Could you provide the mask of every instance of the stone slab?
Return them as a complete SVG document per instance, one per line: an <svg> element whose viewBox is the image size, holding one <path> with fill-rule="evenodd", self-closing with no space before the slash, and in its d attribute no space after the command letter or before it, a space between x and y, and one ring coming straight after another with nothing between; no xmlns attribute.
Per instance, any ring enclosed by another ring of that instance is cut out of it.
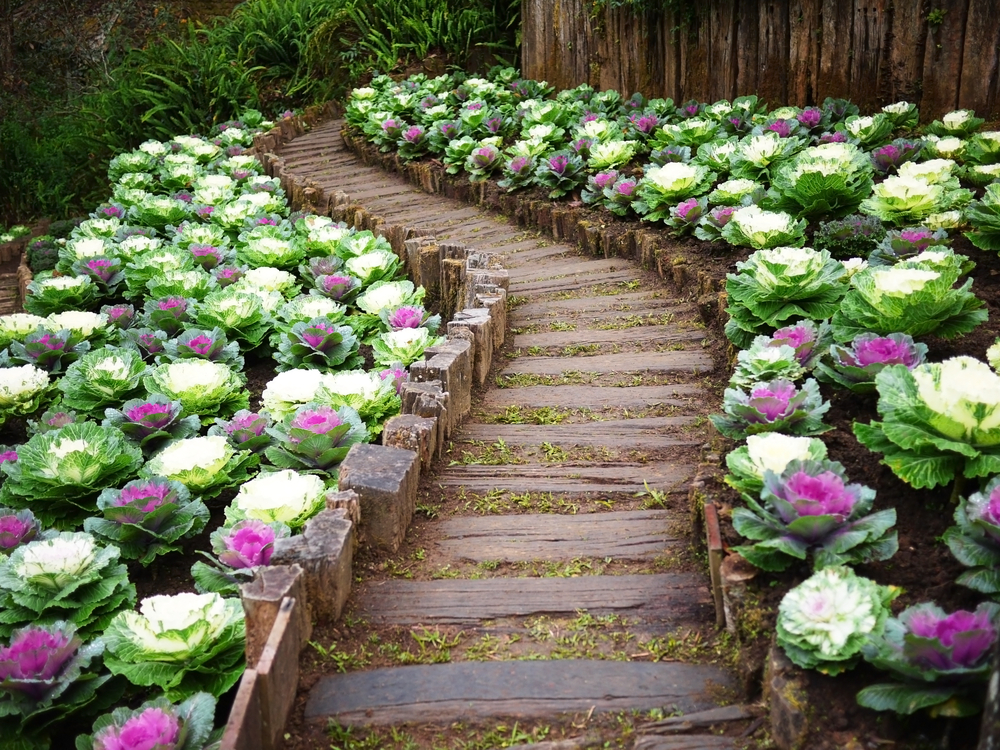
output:
<svg viewBox="0 0 1000 750"><path fill-rule="evenodd" d="M496 578L477 580L451 579L427 581L392 580L374 583L365 589L358 603L360 611L371 623L401 625L454 625L474 627L483 621L544 615L557 616L572 616L581 609L596 616L613 615L626 616L632 625L638 622L653 623L660 627L699 622L705 614L712 612L712 599L703 576L691 574L655 574L651 575L599 575L564 578Z"/></svg>
<svg viewBox="0 0 1000 750"><path fill-rule="evenodd" d="M637 510L579 514L526 514L495 516L465 516L442 519L435 523L438 535L437 549L444 554L470 561L500 560L508 562L542 560L564 560L593 557L621 559L646 559L661 555L669 545L688 542L686 538L678 538L669 529L670 512L665 510Z"/></svg>
<svg viewBox="0 0 1000 750"><path fill-rule="evenodd" d="M709 693L719 687L732 684L732 677L719 667L668 662L627 662L588 660L557 660L549 661L462 662L395 667L323 677L311 691L305 710L306 720L336 719L339 723L349 725L397 724L432 719L442 722L500 716L515 717L539 717L563 712L590 711L646 710L671 706L683 711L695 711L715 705Z"/></svg>

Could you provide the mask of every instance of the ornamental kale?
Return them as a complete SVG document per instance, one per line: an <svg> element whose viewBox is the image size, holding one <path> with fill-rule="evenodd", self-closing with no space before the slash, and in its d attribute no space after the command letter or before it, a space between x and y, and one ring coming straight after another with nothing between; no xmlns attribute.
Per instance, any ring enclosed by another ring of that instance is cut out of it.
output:
<svg viewBox="0 0 1000 750"><path fill-rule="evenodd" d="M181 542L201 533L209 519L209 511L200 499L192 499L185 485L160 477L153 477L147 480L132 480L120 490L106 488L97 499L97 506L104 516L88 518L84 523L85 530L100 540L118 546L125 560L138 560L144 567L153 562L156 556L182 550Z"/></svg>
<svg viewBox="0 0 1000 750"><path fill-rule="evenodd" d="M897 533L890 530L896 520L896 510L888 509L869 515L876 492L859 484L847 484L843 466L837 462L795 459L789 462L780 474L766 469L759 502L748 495L745 499L749 508L733 509L733 525L737 532L754 543L733 548L752 564L764 570L781 571L811 553L814 570L833 565L856 564L888 559L898 550Z"/></svg>
<svg viewBox="0 0 1000 750"><path fill-rule="evenodd" d="M727 206L718 206L707 213L700 221L694 232L695 237L701 240L711 242L723 239L722 234L722 230L731 219L732 215L735 211L737 207Z"/></svg>
<svg viewBox="0 0 1000 750"><path fill-rule="evenodd" d="M119 610L133 606L136 595L135 587L129 582L126 565L119 563L120 550L113 544L102 548L91 534L63 532L16 548L7 560L0 563L0 635L9 636L15 628L29 623L47 624L65 620L75 625L84 636L98 635Z"/></svg>
<svg viewBox="0 0 1000 750"><path fill-rule="evenodd" d="M142 462L141 450L128 441L119 429L104 428L93 422L74 422L58 429L35 434L17 449L17 461L5 461L0 466L6 477L0 489L0 504L18 508L31 507L46 526L74 527L96 511L95 500L102 489L122 483L135 474Z"/></svg>
<svg viewBox="0 0 1000 750"><path fill-rule="evenodd" d="M751 343L754 336L783 327L794 319L823 320L837 312L846 289L841 280L845 273L843 265L832 259L827 251L818 252L807 248L780 247L756 251L744 262L736 263L738 273L727 275L728 311L730 319L725 328L727 337L738 346L745 347Z"/></svg>
<svg viewBox="0 0 1000 750"><path fill-rule="evenodd" d="M933 603L923 603L907 608L897 617L887 621L883 635L875 635L863 649L865 659L873 665L892 674L894 682L871 685L859 692L857 698L859 705L876 710L891 710L901 714L911 714L926 708L932 716L965 716L979 713L982 703L982 693L989 675L992 648L997 636L997 626L1000 621L1000 605L991 602L980 604L974 612L959 610L949 614Z"/></svg>
<svg viewBox="0 0 1000 750"><path fill-rule="evenodd" d="M337 409L314 402L310 402L299 408L281 423L268 429L268 433L279 442L265 450L265 455L271 463L279 468L336 473L335 466L342 462L353 444L368 441L368 431L355 410L347 405Z"/></svg>
<svg viewBox="0 0 1000 750"><path fill-rule="evenodd" d="M895 174L900 166L907 162L918 160L924 148L924 141L899 138L886 145L874 149L869 155L874 170L881 175Z"/></svg>
<svg viewBox="0 0 1000 750"><path fill-rule="evenodd" d="M177 706L162 697L144 703L137 709L121 707L95 720L91 735L78 736L75 750L203 750L209 740L213 727L216 703L215 698L207 693L198 692Z"/></svg>
<svg viewBox="0 0 1000 750"><path fill-rule="evenodd" d="M28 335L23 341L12 341L8 352L11 362L30 365L54 374L61 372L69 365L90 349L90 342L83 340L79 333L65 329L54 332L42 325L35 332Z"/></svg>
<svg viewBox="0 0 1000 750"><path fill-rule="evenodd" d="M291 531L286 525L276 522L268 524L254 519L246 519L229 526L221 527L212 533L211 540L214 556L204 552L200 552L209 562L197 561L192 567L191 572L198 592L238 596L240 583L250 583L259 567L268 565L272 556L276 539L287 537Z"/></svg>
<svg viewBox="0 0 1000 750"><path fill-rule="evenodd" d="M117 293L118 287L125 278L122 268L122 262L119 258L108 256L98 256L78 260L72 264L71 271L75 274L90 278L100 290L101 295L111 297Z"/></svg>
<svg viewBox="0 0 1000 750"><path fill-rule="evenodd" d="M957 579L957 583L996 598L1000 591L1000 475L990 481L982 492L975 493L966 500L959 503L954 515L956 526L949 527L942 536L956 560L970 569Z"/></svg>
<svg viewBox="0 0 1000 750"><path fill-rule="evenodd" d="M41 523L29 509L16 510L0 507L0 560L16 548L34 540L41 531Z"/></svg>
<svg viewBox="0 0 1000 750"><path fill-rule="evenodd" d="M956 476L985 477L1000 474L1000 377L984 363L969 357L955 357L940 363L925 363L910 370L904 365L888 365L875 378L879 395L878 410L883 419L869 424L854 423L854 432L860 442L871 450L883 454L882 463L890 467L899 478L916 488L928 488L950 483Z"/></svg>
<svg viewBox="0 0 1000 750"><path fill-rule="evenodd" d="M104 635L107 646L105 662L112 673L124 675L133 685L156 686L163 690L168 700L182 700L202 690L217 697L230 689L239 679L244 670L245 623L242 605L238 599L224 599L216 594L183 593L172 596L152 596L141 601L139 613L125 610L112 620Z"/></svg>
<svg viewBox="0 0 1000 750"><path fill-rule="evenodd" d="M772 185L777 194L774 207L791 212L798 217L812 219L822 216L840 217L852 212L873 189L873 168L863 151L849 144L825 144L805 149L772 170Z"/></svg>
<svg viewBox="0 0 1000 750"><path fill-rule="evenodd" d="M259 462L259 457L249 451L235 451L228 443L225 437L216 435L208 437L194 437L170 443L145 464L140 475L148 478L161 476L181 483L193 492L207 499L214 497L224 490L246 481L251 471Z"/></svg>
<svg viewBox="0 0 1000 750"><path fill-rule="evenodd" d="M271 321L259 296L230 288L211 293L198 305L195 316L195 323L200 327L206 329L220 328L229 339L239 341L241 350L245 352L252 350L260 345L270 330Z"/></svg>
<svg viewBox="0 0 1000 750"><path fill-rule="evenodd" d="M300 322L293 325L289 331L280 334L278 349L274 356L278 363L276 370L281 372L302 367L325 370L341 368L350 369L361 364L359 352L360 343L350 326L334 324L326 317L318 317L306 322Z"/></svg>
<svg viewBox="0 0 1000 750"><path fill-rule="evenodd" d="M898 332L917 337L931 334L944 338L951 338L971 331L987 319L985 305L971 290L973 280L969 277L958 289L953 286L965 272L964 256L955 256L951 250L924 253L913 260L890 267L870 267L852 275L849 290L831 320L835 340L847 341L864 332L873 332L885 335Z"/></svg>
<svg viewBox="0 0 1000 750"><path fill-rule="evenodd" d="M811 461L824 461L827 456L826 445L818 438L788 436L774 431L750 436L746 439L746 444L735 449L726 455L726 463L731 473L724 477L725 482L746 497L754 498L759 497L764 485L764 476L768 471L781 475L791 460Z"/></svg>
<svg viewBox="0 0 1000 750"><path fill-rule="evenodd" d="M759 382L781 379L793 382L803 377L807 372L796 357L795 351L791 346L780 344L772 345L772 340L765 336L757 336L750 348L738 352L736 366L730 381L730 387L747 388Z"/></svg>
<svg viewBox="0 0 1000 750"><path fill-rule="evenodd" d="M951 244L951 240L945 230L932 230L922 226L896 230L889 230L883 239L873 251L869 257L869 265L894 265L901 261L910 260L928 250L942 251L947 249Z"/></svg>
<svg viewBox="0 0 1000 750"><path fill-rule="evenodd" d="M839 675L856 664L866 643L883 632L890 615L890 603L901 592L897 589L880 585L857 575L848 567L838 566L822 569L786 594L779 607L776 629L778 643L790 659L800 667L817 670L828 675Z"/></svg>
<svg viewBox="0 0 1000 750"><path fill-rule="evenodd" d="M533 156L519 155L512 158L505 164L502 178L497 182L498 186L510 192L527 187L533 182L535 172L538 166Z"/></svg>
<svg viewBox="0 0 1000 750"><path fill-rule="evenodd" d="M954 136L961 138L969 137L978 130L985 121L984 119L975 117L975 111L966 109L960 109L946 114L939 120L935 120L926 128L929 133L942 137Z"/></svg>
<svg viewBox="0 0 1000 750"><path fill-rule="evenodd" d="M444 342L443 338L434 336L429 329L421 327L409 327L382 333L371 342L376 365L386 366L398 361L405 366L423 358L425 350Z"/></svg>
<svg viewBox="0 0 1000 750"><path fill-rule="evenodd" d="M187 358L158 365L143 378L143 383L150 394L162 394L181 403L185 416L197 415L204 424L210 424L215 416L229 416L237 411L248 407L248 394L245 388L245 376L225 364L204 359Z"/></svg>
<svg viewBox="0 0 1000 750"><path fill-rule="evenodd" d="M326 483L318 476L287 469L263 473L242 485L232 503L225 510L227 525L248 519L254 519L269 523L280 522L295 530L304 525L307 520L321 511L325 503Z"/></svg>
<svg viewBox="0 0 1000 750"><path fill-rule="evenodd" d="M670 209L670 218L665 220L665 224L675 230L671 233L677 236L681 236L692 233L707 211L708 205L706 198L689 198Z"/></svg>
<svg viewBox="0 0 1000 750"><path fill-rule="evenodd" d="M362 287L358 279L347 274L335 273L335 274L316 276L314 288L310 290L310 294L323 296L345 304L353 300L361 291Z"/></svg>
<svg viewBox="0 0 1000 750"><path fill-rule="evenodd" d="M627 177L619 177L613 184L604 188L603 194L604 198L603 205L610 211L619 216L624 216L632 211L637 195L638 179Z"/></svg>
<svg viewBox="0 0 1000 750"><path fill-rule="evenodd" d="M637 198L632 207L647 221L666 220L670 215L670 209L676 206L678 201L701 195L711 189L717 175L704 166L692 163L674 162L648 168L639 182L637 192Z"/></svg>
<svg viewBox="0 0 1000 750"><path fill-rule="evenodd" d="M324 377L319 386L314 398L308 398L334 407L349 406L357 411L372 436L379 435L387 418L399 412L401 403L392 380L383 380L377 372L367 372L355 370L335 372Z"/></svg>
<svg viewBox="0 0 1000 750"><path fill-rule="evenodd" d="M430 145L427 139L425 129L417 125L413 125L403 130L399 139L396 143L397 147L397 152L400 158L407 161L420 157L427 153Z"/></svg>
<svg viewBox="0 0 1000 750"><path fill-rule="evenodd" d="M801 247L805 242L806 219L798 219L785 212L764 210L754 204L736 209L721 231L722 236L729 244L740 247L745 246L760 249L783 247Z"/></svg>
<svg viewBox="0 0 1000 750"><path fill-rule="evenodd" d="M854 338L849 346L834 345L829 348L830 363L822 362L818 363L816 377L822 382L836 383L857 393L870 393L875 391L876 376L887 366L899 364L911 370L924 362L927 351L927 345L914 342L913 338L905 334L897 333L881 336L875 333L863 333Z"/></svg>
<svg viewBox="0 0 1000 750"><path fill-rule="evenodd" d="M23 302L26 312L38 315L42 315L74 309L82 310L91 309L98 306L101 295L101 289L87 276L62 276L33 280L27 287L27 294Z"/></svg>
<svg viewBox="0 0 1000 750"><path fill-rule="evenodd" d="M495 171L501 164L501 152L493 145L482 145L472 150L465 161L464 166L471 182L482 182L488 179L491 173Z"/></svg>
<svg viewBox="0 0 1000 750"><path fill-rule="evenodd" d="M710 419L718 431L727 437L738 439L764 432L781 432L798 435L816 435L833 429L822 422L822 416L830 409L830 402L823 402L816 380L807 379L800 390L792 382L781 380L755 384L748 393L741 389L726 389L724 393L723 415L711 415Z"/></svg>
<svg viewBox="0 0 1000 750"><path fill-rule="evenodd" d="M994 183L986 186L985 192L980 200L970 203L966 210L966 215L974 230L964 235L977 247L984 250L1000 251L1000 183Z"/></svg>
<svg viewBox="0 0 1000 750"><path fill-rule="evenodd" d="M160 393L153 393L147 398L133 399L124 403L120 409L109 408L105 410L105 419L101 426L118 428L130 440L138 444L144 451L148 455L169 440L183 439L198 434L201 424L197 415L181 418L182 406L181 401L173 401Z"/></svg>
<svg viewBox="0 0 1000 750"><path fill-rule="evenodd" d="M273 423L268 415L261 413L256 413L245 410L239 410L230 420L216 419L214 425L209 428L208 435L225 437L234 448L241 451L248 451L259 453L272 443L266 431Z"/></svg>
<svg viewBox="0 0 1000 750"><path fill-rule="evenodd" d="M190 321L190 303L184 296L168 296L163 298L149 299L145 302L141 323L146 327L156 330L163 330L169 337L177 336Z"/></svg>
<svg viewBox="0 0 1000 750"><path fill-rule="evenodd" d="M436 333L440 325L441 320L440 315L433 315L419 305L403 305L394 309L390 308L385 308L380 311L379 316L385 326L392 331L422 327L427 329L432 333Z"/></svg>
<svg viewBox="0 0 1000 750"><path fill-rule="evenodd" d="M670 146L659 149L653 150L649 156L650 163L656 166L662 166L668 163L679 162L687 163L691 161L691 148L688 146ZM715 142L710 142L699 147L699 153L705 148L712 146ZM710 164L704 164L713 170L715 167ZM725 171L728 171L728 160L726 160Z"/></svg>
<svg viewBox="0 0 1000 750"><path fill-rule="evenodd" d="M208 330L191 327L185 330L178 338L165 341L163 345L163 352L157 356L157 364L188 359L201 359L227 365L236 370L243 371L244 360L239 351L239 345L236 341L228 342L225 334L219 327Z"/></svg>
<svg viewBox="0 0 1000 750"><path fill-rule="evenodd" d="M105 646L100 638L84 645L72 623L57 621L47 625L30 624L14 632L7 645L0 647L0 734L15 747L48 748L53 743L52 733L65 732L65 726L81 715L85 716L104 709L122 696L121 685L107 684L112 676L103 672L101 658Z"/></svg>
<svg viewBox="0 0 1000 750"><path fill-rule="evenodd" d="M581 200L588 205L603 205L604 190L615 183L620 174L614 169L608 169L591 176L588 179L587 185L581 192Z"/></svg>
<svg viewBox="0 0 1000 750"><path fill-rule="evenodd" d="M534 183L549 190L548 197L552 199L559 198L573 191L583 184L586 178L583 161L579 156L568 151L557 151L539 161L534 174Z"/></svg>

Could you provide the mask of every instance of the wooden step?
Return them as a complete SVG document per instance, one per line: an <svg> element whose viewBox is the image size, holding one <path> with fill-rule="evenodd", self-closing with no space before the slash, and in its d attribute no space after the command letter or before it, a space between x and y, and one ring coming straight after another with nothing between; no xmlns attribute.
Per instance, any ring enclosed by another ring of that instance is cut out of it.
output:
<svg viewBox="0 0 1000 750"><path fill-rule="evenodd" d="M713 369L714 363L708 353L701 351L634 352L627 355L614 354L568 357L518 357L500 372L501 376L517 374L551 375L556 376L570 371L604 374L642 372L674 372L707 373Z"/></svg>
<svg viewBox="0 0 1000 750"><path fill-rule="evenodd" d="M381 725L428 721L443 722L501 716L539 717L568 712L667 709L694 711L716 705L711 693L734 684L728 672L715 666L662 662L628 662L589 660L557 660L545 661L471 662L393 667L322 677L310 692L305 709L305 720L334 720L343 725Z"/></svg>
<svg viewBox="0 0 1000 750"><path fill-rule="evenodd" d="M475 580L453 579L426 581L389 580L366 585L358 603L359 611L370 623L384 625L414 625L475 627L481 622L546 615L555 617L572 616L581 610L595 616L618 615L627 618L631 626L646 623L654 624L658 630L704 621L710 616L714 603L705 576L691 574L654 574L650 575L598 575L563 578L495 578Z"/></svg>
<svg viewBox="0 0 1000 750"><path fill-rule="evenodd" d="M548 407L572 409L584 406L595 411L607 408L640 409L662 405L685 407L690 405L691 399L709 398L704 390L697 385L677 385L618 387L583 385L534 386L491 389L484 395L481 405L483 409L501 411L511 406L534 408Z"/></svg>
<svg viewBox="0 0 1000 750"><path fill-rule="evenodd" d="M510 282L510 294L524 295L529 294L538 295L562 291L572 291L602 284L612 284L622 281L630 281L636 279L642 272L638 267L622 271L583 273L569 274L561 278L535 281Z"/></svg>
<svg viewBox="0 0 1000 750"><path fill-rule="evenodd" d="M594 344L603 344L645 342L652 344L662 344L672 342L695 342L705 338L705 332L701 330L681 330L675 325L652 325L650 326L638 326L621 330L612 329L555 331L540 333L515 335L513 343L516 348L543 347L561 347Z"/></svg>
<svg viewBox="0 0 1000 750"><path fill-rule="evenodd" d="M626 450L645 449L643 450L699 445L704 441L689 436L679 435L675 432L695 421L690 417L650 417L644 418L550 425L516 425L468 423L462 426L455 439L462 442L475 441L491 442L502 441L510 445L535 446L547 443L556 446L587 446ZM673 430L676 434L664 434L669 430Z"/></svg>
<svg viewBox="0 0 1000 750"><path fill-rule="evenodd" d="M635 270L626 260L586 260L578 255L569 255L544 263L533 263L528 266L515 267L509 270L511 282L524 282L551 279L568 275L585 273L589 274L628 271L635 274Z"/></svg>
<svg viewBox="0 0 1000 750"><path fill-rule="evenodd" d="M695 466L670 463L618 463L614 465L562 465L558 466L525 464L501 466L452 466L445 469L434 480L442 486L464 487L469 491L483 494L498 489L516 493L533 492L561 494L568 493L635 493L645 490L647 485L657 490L679 491L681 483L688 481L695 474Z"/></svg>
<svg viewBox="0 0 1000 750"><path fill-rule="evenodd" d="M578 558L648 559L661 555L668 546L687 542L687 538L677 538L667 525L676 516L665 510L636 510L567 515L563 514L534 514L491 516L465 516L446 518L435 522L435 529L439 536L435 548L445 555L474 562L499 560L504 562L570 560Z"/></svg>

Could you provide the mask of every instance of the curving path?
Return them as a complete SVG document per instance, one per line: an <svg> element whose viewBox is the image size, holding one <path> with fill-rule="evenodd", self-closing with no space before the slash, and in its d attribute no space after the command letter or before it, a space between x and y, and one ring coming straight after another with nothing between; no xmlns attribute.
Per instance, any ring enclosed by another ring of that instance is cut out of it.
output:
<svg viewBox="0 0 1000 750"><path fill-rule="evenodd" d="M685 725L700 735L673 736L670 720L639 735L634 748L733 748L732 740L707 733L705 726L746 715L737 707L719 711L720 688L733 688L733 676L684 639L713 639L714 613L707 574L693 557L687 494L706 435L704 414L713 402L702 382L713 366L694 307L673 297L655 277L628 260L583 258L576 248L526 233L503 217L415 188L398 176L363 164L343 146L342 121L320 125L279 150L288 175L349 196L371 213L447 241L503 255L510 277L509 302L512 345L499 357L491 387L481 394L470 418L455 437L448 461L441 462L424 485L423 506L432 519L420 523L404 575L366 579L351 594L353 613L371 625L457 632L444 663L362 669L324 677L310 690L306 719L332 718L341 724L447 723L510 716L533 718L625 710L710 713Z"/></svg>

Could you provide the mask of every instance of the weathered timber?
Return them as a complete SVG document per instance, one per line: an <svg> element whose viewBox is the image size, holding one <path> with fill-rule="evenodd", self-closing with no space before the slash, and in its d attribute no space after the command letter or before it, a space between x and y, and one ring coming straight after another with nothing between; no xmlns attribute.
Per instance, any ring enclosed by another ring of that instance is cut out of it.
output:
<svg viewBox="0 0 1000 750"><path fill-rule="evenodd" d="M671 736L666 737L649 735L636 738L631 750L731 750L736 747L733 738L709 735Z"/></svg>
<svg viewBox="0 0 1000 750"><path fill-rule="evenodd" d="M693 417L650 417L644 418L549 425L465 424L453 438L460 442L477 441L492 443L500 440L509 445L540 445L546 443L556 446L587 446L626 450L644 450L699 445L704 441L696 436L684 434L681 430L693 422Z"/></svg>
<svg viewBox="0 0 1000 750"><path fill-rule="evenodd" d="M565 291L578 289L600 284L609 284L624 281L630 281L636 278L638 272L637 268L629 270L605 273L575 273L556 279L545 279L538 281L520 281L511 284L511 294L522 294L531 293L536 295L559 291Z"/></svg>
<svg viewBox="0 0 1000 750"><path fill-rule="evenodd" d="M575 557L612 557L616 559L640 559L658 556L670 545L685 542L669 530L668 523L673 516L666 510L619 511L571 515L561 514L546 514L454 517L440 520L437 526L439 534L438 549L451 556L477 562L487 560L520 561L569 559Z"/></svg>
<svg viewBox="0 0 1000 750"><path fill-rule="evenodd" d="M650 487L659 489L672 488L689 479L694 473L694 466L655 463L645 464L618 463L612 466L590 465L583 466L569 465L554 466L538 465L479 466L474 465L450 467L436 478L442 486L461 486L472 492L486 492L499 489L515 492L577 493L638 492Z"/></svg>
<svg viewBox="0 0 1000 750"><path fill-rule="evenodd" d="M612 272L623 270L630 270L634 272L625 261L617 259L583 260L573 255L568 255L556 262L533 263L526 267L517 268L510 270L510 277L512 281L524 282L551 279L571 274Z"/></svg>
<svg viewBox="0 0 1000 750"><path fill-rule="evenodd" d="M731 705L713 708L702 711L684 715L671 717L643 725L636 730L641 734L668 734L685 733L697 728L705 728L728 722L741 720L752 717L754 713L749 707L741 705Z"/></svg>
<svg viewBox="0 0 1000 750"><path fill-rule="evenodd" d="M414 624L476 626L480 621L543 615L572 616L580 609L597 616L614 614L627 617L631 624L651 623L661 628L700 622L712 609L711 596L703 576L691 574L616 575L598 575L563 578L494 578L479 580L450 579L431 581L382 581L366 587L359 601L359 610L371 623L405 625Z"/></svg>
<svg viewBox="0 0 1000 750"><path fill-rule="evenodd" d="M637 342L661 343L683 341L698 341L705 338L705 332L701 330L678 330L677 326L660 325L656 326L641 326L620 330L616 329L594 330L555 331L546 333L524 334L514 336L514 344L515 348L566 346L591 344Z"/></svg>
<svg viewBox="0 0 1000 750"><path fill-rule="evenodd" d="M484 409L501 410L511 406L518 406L535 408L547 406L558 408L579 408L581 404L595 410L612 407L640 409L658 405L688 406L691 399L704 397L705 393L700 387L692 385L637 386L625 388L582 385L565 385L561 386L534 386L490 390L484 396L481 404Z"/></svg>
<svg viewBox="0 0 1000 750"><path fill-rule="evenodd" d="M596 373L657 372L672 372L685 371L695 373L704 373L709 371L715 366L709 354L701 351L668 351L659 353L648 352L634 353L625 358L617 354L574 357L520 357L515 359L501 372L501 376L517 374L558 375L568 371Z"/></svg>
<svg viewBox="0 0 1000 750"><path fill-rule="evenodd" d="M334 718L343 725L397 724L409 721L426 721L430 715L439 722L499 716L533 717L572 711L612 711L626 709L646 710L671 705L682 711L694 711L714 705L707 691L731 683L726 671L712 666L663 662L657 663L578 660L546 661L460 662L446 664L394 667L323 677L310 693L304 714L307 720Z"/></svg>

